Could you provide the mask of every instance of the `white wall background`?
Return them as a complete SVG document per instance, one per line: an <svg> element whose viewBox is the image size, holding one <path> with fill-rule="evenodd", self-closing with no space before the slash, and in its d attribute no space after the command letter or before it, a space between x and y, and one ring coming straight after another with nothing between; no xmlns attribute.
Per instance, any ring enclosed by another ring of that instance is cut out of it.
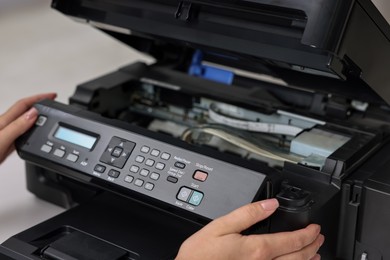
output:
<svg viewBox="0 0 390 260"><path fill-rule="evenodd" d="M0 0L0 115L19 98L43 92L57 92L59 101L66 102L73 92L78 84L102 75L143 57L125 46L86 25L77 23L50 8L50 0ZM0 166L0 243L11 236L46 219L59 213L62 209L36 198L25 189L24 164L15 153Z"/></svg>
<svg viewBox="0 0 390 260"><path fill-rule="evenodd" d="M372 1L377 7L381 12L384 17L385 17L389 24L390 24L390 0L372 0Z"/></svg>

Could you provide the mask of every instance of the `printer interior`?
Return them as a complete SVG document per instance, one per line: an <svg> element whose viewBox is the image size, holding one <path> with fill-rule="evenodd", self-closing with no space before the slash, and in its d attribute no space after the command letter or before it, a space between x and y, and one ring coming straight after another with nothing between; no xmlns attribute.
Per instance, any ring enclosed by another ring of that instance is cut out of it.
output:
<svg viewBox="0 0 390 260"><path fill-rule="evenodd" d="M338 120L330 119L330 121L320 120L318 116L311 117L301 114L281 110L287 105L270 91L261 88L263 81L258 81L255 92L242 86L226 85L202 79L194 79L181 72L177 72L187 82L185 86L153 79L155 72L164 73L165 68L156 67L148 68L143 64L137 64L120 70L131 75L133 69L143 68L142 76L137 80L130 80L108 89L100 88L90 93L91 98L88 104L77 103L77 92L70 101L83 106L104 116L117 119L197 145L249 160L257 160L271 167L282 169L285 163L291 163L329 175L329 182L333 173L341 177L360 160L350 160L358 154L365 154L376 146L381 136L375 131L357 131ZM351 102L348 113L363 115L364 102ZM269 96L277 102L277 106L267 106L258 97ZM336 174L330 165L332 161L338 161L344 164L342 168ZM87 84L79 86L78 91L85 94L89 88ZM90 84L94 85L104 79L98 79ZM281 87L275 84L272 90L279 88Z"/></svg>

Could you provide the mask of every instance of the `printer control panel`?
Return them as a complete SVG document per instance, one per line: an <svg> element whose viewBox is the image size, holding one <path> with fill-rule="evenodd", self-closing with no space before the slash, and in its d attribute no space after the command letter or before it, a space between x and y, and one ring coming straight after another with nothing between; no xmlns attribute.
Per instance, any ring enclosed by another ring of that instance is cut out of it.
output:
<svg viewBox="0 0 390 260"><path fill-rule="evenodd" d="M174 143L160 135L152 136L147 132L133 131L131 126L125 127L126 123L108 119L52 101L44 101L34 106L38 109L40 115L35 126L17 142L17 151L22 158L70 177L88 176L92 179L104 180L95 183L103 183L104 188L117 192L124 189L185 210L209 219L214 219L257 199L266 178L265 174L248 169L196 152ZM115 189L118 185L122 189Z"/></svg>

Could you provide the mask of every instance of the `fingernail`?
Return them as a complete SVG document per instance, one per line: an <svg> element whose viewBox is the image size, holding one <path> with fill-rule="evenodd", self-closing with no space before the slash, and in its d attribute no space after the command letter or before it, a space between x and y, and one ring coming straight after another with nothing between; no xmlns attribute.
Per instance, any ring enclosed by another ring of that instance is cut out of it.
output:
<svg viewBox="0 0 390 260"><path fill-rule="evenodd" d="M325 240L325 237L322 235L320 235L319 244L320 248L322 246Z"/></svg>
<svg viewBox="0 0 390 260"><path fill-rule="evenodd" d="M279 204L277 200L275 199L270 199L262 201L261 200L260 204L265 211L272 211L276 210L279 206Z"/></svg>
<svg viewBox="0 0 390 260"><path fill-rule="evenodd" d="M32 107L31 109L26 112L25 116L26 120L29 120L34 119L38 116L38 112L36 108Z"/></svg>

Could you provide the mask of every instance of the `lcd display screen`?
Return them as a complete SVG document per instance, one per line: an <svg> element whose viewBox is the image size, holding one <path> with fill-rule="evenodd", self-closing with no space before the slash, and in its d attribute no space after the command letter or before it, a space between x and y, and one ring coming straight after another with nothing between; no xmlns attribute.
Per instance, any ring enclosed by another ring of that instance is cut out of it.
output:
<svg viewBox="0 0 390 260"><path fill-rule="evenodd" d="M81 146L88 149L92 149L92 148L97 140L97 138L93 136L83 133L61 126L59 126L54 135L55 138L74 144Z"/></svg>

